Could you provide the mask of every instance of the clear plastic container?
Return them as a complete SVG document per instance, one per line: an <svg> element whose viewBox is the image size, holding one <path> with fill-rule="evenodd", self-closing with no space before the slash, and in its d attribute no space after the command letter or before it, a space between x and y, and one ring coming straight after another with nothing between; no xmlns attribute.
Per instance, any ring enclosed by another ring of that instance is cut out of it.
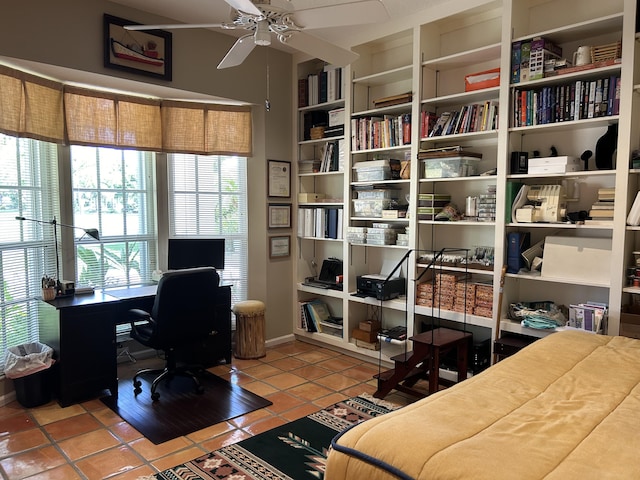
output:
<svg viewBox="0 0 640 480"><path fill-rule="evenodd" d="M388 208L391 202L391 199L365 199L367 200L353 199L354 216L359 217L365 217L382 218L382 210Z"/></svg>

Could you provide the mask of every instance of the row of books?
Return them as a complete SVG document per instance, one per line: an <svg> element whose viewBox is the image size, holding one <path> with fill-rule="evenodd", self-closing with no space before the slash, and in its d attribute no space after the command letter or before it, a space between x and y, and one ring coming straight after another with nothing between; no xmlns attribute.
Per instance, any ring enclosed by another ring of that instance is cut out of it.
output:
<svg viewBox="0 0 640 480"><path fill-rule="evenodd" d="M458 111L445 111L438 117L428 135L430 137L485 131L496 129L498 125L498 102L494 100L490 100L483 103L465 105ZM431 120L426 120L427 125Z"/></svg>
<svg viewBox="0 0 640 480"><path fill-rule="evenodd" d="M411 144L411 113L404 113L399 115L369 116L351 119L351 138L352 150L356 151L361 150L393 147Z"/></svg>
<svg viewBox="0 0 640 480"><path fill-rule="evenodd" d="M343 68L331 65L325 65L322 71L317 73L311 74L304 78L298 80L298 107L300 108L330 102L334 102L343 98Z"/></svg>
<svg viewBox="0 0 640 480"><path fill-rule="evenodd" d="M604 187L598 188L597 195L597 201L592 204L588 212L589 219L585 220L585 224L613 225L614 210L615 204L615 187Z"/></svg>
<svg viewBox="0 0 640 480"><path fill-rule="evenodd" d="M298 209L298 237L343 239L343 208L339 207L307 207Z"/></svg>
<svg viewBox="0 0 640 480"><path fill-rule="evenodd" d="M604 330L606 323L608 311L607 305L603 303L593 302L589 302L585 303L575 304L569 306L569 319L567 325L568 327L580 329L596 333Z"/></svg>
<svg viewBox="0 0 640 480"><path fill-rule="evenodd" d="M537 89L530 89L516 90L514 98L512 125L516 127L536 125L607 116L618 115L620 99L620 76L610 76L594 80L579 80L569 84L550 86Z"/></svg>
<svg viewBox="0 0 640 480"><path fill-rule="evenodd" d="M302 174L311 173L344 171L344 138L339 140L327 141L320 146L318 158L302 160L298 160L298 173Z"/></svg>
<svg viewBox="0 0 640 480"><path fill-rule="evenodd" d="M299 322L299 327L304 330L311 332L324 332L336 334L341 334L342 328L342 318L331 315L328 305L320 299L314 299L312 300L299 302L300 311Z"/></svg>

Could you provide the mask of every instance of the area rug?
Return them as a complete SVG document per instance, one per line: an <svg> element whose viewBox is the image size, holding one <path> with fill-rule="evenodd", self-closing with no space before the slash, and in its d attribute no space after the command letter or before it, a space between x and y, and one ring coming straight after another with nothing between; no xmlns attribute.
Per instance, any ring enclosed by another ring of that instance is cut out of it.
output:
<svg viewBox="0 0 640 480"><path fill-rule="evenodd" d="M338 403L300 419L275 428L251 438L206 454L193 460L151 476L141 477L138 480L298 480L315 480L324 478L327 452L332 438L338 433L354 424L385 414L401 406L364 394Z"/></svg>
<svg viewBox="0 0 640 480"><path fill-rule="evenodd" d="M159 400L155 402L150 398L150 385L153 377L140 377L142 384L142 393L134 395L131 379L120 379L118 386L118 397L108 396L101 399L103 403L120 416L153 443L158 444L193 432L223 421L240 416L272 404L272 402L204 370L199 377L205 393L199 394L195 392L193 381L189 378L176 376L169 382L161 381L157 390L160 394Z"/></svg>

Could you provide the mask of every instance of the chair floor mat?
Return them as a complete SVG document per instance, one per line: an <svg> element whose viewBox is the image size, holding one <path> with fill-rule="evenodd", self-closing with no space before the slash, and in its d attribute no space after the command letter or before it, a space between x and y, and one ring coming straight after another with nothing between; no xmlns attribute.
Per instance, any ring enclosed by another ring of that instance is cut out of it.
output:
<svg viewBox="0 0 640 480"><path fill-rule="evenodd" d="M196 393L192 379L185 377L176 376L169 381L161 381L157 390L160 394L160 399L154 402L150 397L151 375L147 378L139 377L142 383L142 393L134 395L132 379L120 379L118 385L118 397L107 396L100 399L103 403L156 445L161 443L245 414L272 404L272 402L204 370L199 377L205 393L200 394Z"/></svg>

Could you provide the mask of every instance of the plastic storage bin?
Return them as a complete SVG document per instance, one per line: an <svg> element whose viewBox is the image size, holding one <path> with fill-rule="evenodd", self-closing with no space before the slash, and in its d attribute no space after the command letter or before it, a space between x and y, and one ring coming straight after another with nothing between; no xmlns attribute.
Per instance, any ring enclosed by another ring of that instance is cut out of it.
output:
<svg viewBox="0 0 640 480"><path fill-rule="evenodd" d="M386 166L376 166L372 167L361 167L353 169L354 175L354 181L359 182L363 182L382 181L391 179L391 171L390 167Z"/></svg>
<svg viewBox="0 0 640 480"><path fill-rule="evenodd" d="M430 159L424 160L424 178L447 178L473 176L477 174L477 165L480 159L472 157L461 157Z"/></svg>
<svg viewBox="0 0 640 480"><path fill-rule="evenodd" d="M354 216L359 217L365 217L382 218L382 210L387 209L391 203L391 199L354 199L353 202L354 212Z"/></svg>

